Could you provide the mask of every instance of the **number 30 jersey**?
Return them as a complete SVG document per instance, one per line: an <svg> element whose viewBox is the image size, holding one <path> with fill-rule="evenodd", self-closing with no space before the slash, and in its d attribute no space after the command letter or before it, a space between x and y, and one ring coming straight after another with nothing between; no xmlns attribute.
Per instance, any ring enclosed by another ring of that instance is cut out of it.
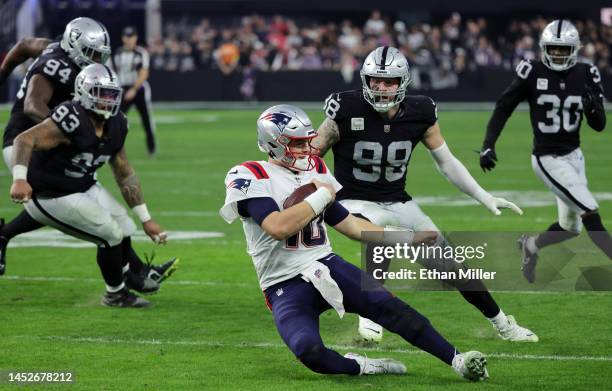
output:
<svg viewBox="0 0 612 391"><path fill-rule="evenodd" d="M521 101L527 100L530 108L530 118L533 131L533 154L537 156L550 154L563 155L568 153L579 147L580 143L579 131L583 115L582 96L589 88L602 97L603 91L600 74L596 66L584 63L579 63L565 71L554 71L548 68L540 61L532 61L524 60L516 67L516 77L498 100L495 109L487 127L487 137L483 148L490 148L494 146L496 140L510 115Z"/></svg>
<svg viewBox="0 0 612 391"><path fill-rule="evenodd" d="M21 133L37 124L24 113L24 102L28 86L33 76L39 74L43 76L50 82L53 87L53 95L48 103L48 107L52 108L64 101L72 99L75 79L80 69L68 56L66 52L60 47L58 43L51 43L43 52L31 65L28 69L16 96L16 100L11 111L11 116L4 133L3 144L3 148L12 145L14 138Z"/></svg>
<svg viewBox="0 0 612 391"><path fill-rule="evenodd" d="M355 199L382 202L405 202L412 198L405 192L407 168L414 147L422 140L425 133L437 120L437 110L434 100L425 96L406 96L400 104L399 110L393 119L388 120L376 111L364 98L361 89L331 94L327 99L325 105L325 115L338 124L340 139L333 145L334 165L334 175L343 187L337 195L337 199Z"/></svg>
<svg viewBox="0 0 612 391"><path fill-rule="evenodd" d="M314 262L330 254L332 250L327 234L326 226L322 214L294 236L282 241L276 240L264 231L253 218L241 216L237 204L241 200L257 198L272 198L282 211L284 202L295 189L316 179L333 185L336 192L342 187L328 171L322 159L316 157L316 167L309 171L294 171L265 161L247 162L233 167L228 173L225 180L226 196L224 205L220 211L221 217L229 223L241 217L247 245L247 250L253 261L260 285L263 290L273 285L294 277L310 267Z"/></svg>
<svg viewBox="0 0 612 391"><path fill-rule="evenodd" d="M62 145L47 151L39 151L33 153L28 172L28 181L36 195L55 198L74 193L84 192L96 183L95 171L108 161L123 148L128 129L127 120L123 113L114 116L105 121L102 136L98 138L93 124L86 110L76 101L66 101L56 107L52 112L50 118L69 140L70 144Z"/></svg>

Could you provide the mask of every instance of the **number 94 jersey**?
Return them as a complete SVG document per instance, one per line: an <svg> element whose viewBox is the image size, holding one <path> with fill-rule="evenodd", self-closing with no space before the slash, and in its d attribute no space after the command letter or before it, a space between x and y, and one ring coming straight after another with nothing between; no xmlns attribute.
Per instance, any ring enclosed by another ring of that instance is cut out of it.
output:
<svg viewBox="0 0 612 391"><path fill-rule="evenodd" d="M60 47L58 43L51 43L43 52L29 67L16 96L16 100L13 106L10 119L5 131L3 141L3 148L12 145L14 138L19 134L34 126L36 123L24 113L24 101L28 86L33 76L39 74L43 76L50 82L53 87L53 95L48 103L48 107L52 108L64 101L72 99L75 79L80 69L68 56L66 52Z"/></svg>
<svg viewBox="0 0 612 391"><path fill-rule="evenodd" d="M331 94L327 99L325 106L325 115L338 124L340 139L333 145L334 165L334 175L343 187L337 195L337 199L356 199L383 202L404 202L412 199L405 190L407 167L414 147L422 140L425 133L437 120L437 110L435 102L427 96L406 96L400 104L398 113L390 120L378 113L364 98L361 89Z"/></svg>
<svg viewBox="0 0 612 391"><path fill-rule="evenodd" d="M579 63L565 71L554 71L548 68L540 61L532 61L524 60L516 67L516 77L512 83L504 92L496 104L496 111L500 109L505 113L509 115L521 101L527 100L530 108L530 118L533 131L533 154L537 156L550 154L563 155L568 153L579 147L580 143L579 131L583 116L582 95L589 89L595 91L598 95L603 96L603 91L600 74L596 66L585 63Z"/></svg>
<svg viewBox="0 0 612 391"><path fill-rule="evenodd" d="M105 121L102 137L97 137L94 125L86 110L76 101L66 101L54 108L50 118L71 143L67 145L62 145L47 151L39 151L33 153L28 172L28 180L36 195L48 197L59 197L70 194L84 192L96 183L95 171L108 161L123 148L128 129L127 120L123 113L114 116Z"/></svg>

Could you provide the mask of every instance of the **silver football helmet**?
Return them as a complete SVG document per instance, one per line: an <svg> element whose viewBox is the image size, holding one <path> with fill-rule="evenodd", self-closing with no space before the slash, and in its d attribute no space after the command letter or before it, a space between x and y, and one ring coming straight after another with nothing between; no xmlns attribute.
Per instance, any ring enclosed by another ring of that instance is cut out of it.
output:
<svg viewBox="0 0 612 391"><path fill-rule="evenodd" d="M560 19L549 23L543 30L539 43L543 64L552 70L557 71L563 71L572 67L576 64L579 50L581 46L578 31L572 23L566 20ZM569 53L565 55L551 54L550 49L556 47L565 47L569 48Z"/></svg>
<svg viewBox="0 0 612 391"><path fill-rule="evenodd" d="M311 170L315 164L313 157L316 153L317 149L311 145L312 139L318 135L314 129L311 121L305 112L299 108L291 105L281 104L269 108L262 113L257 121L258 144L261 151L266 153L272 158L288 168L293 168L304 171ZM307 152L301 152L296 155L290 148L290 143L295 140L305 140L307 143Z"/></svg>
<svg viewBox="0 0 612 391"><path fill-rule="evenodd" d="M82 68L90 64L97 63L105 64L111 53L110 38L107 29L99 22L93 19L86 17L80 17L73 20L67 24L60 43L61 47L78 66Z"/></svg>
<svg viewBox="0 0 612 391"><path fill-rule="evenodd" d="M78 100L85 109L92 111L106 119L117 114L119 111L122 99L122 90L117 75L110 68L105 65L99 64L91 64L82 69L77 76L75 80L75 100Z"/></svg>
<svg viewBox="0 0 612 391"><path fill-rule="evenodd" d="M363 93L364 97L373 107L377 111L382 112L386 112L404 99L407 87L411 83L411 78L408 61L398 49L386 46L377 48L368 54L362 66L360 73L362 81ZM400 79L399 88L394 92L389 92L375 91L370 88L370 77L385 78L396 78Z"/></svg>

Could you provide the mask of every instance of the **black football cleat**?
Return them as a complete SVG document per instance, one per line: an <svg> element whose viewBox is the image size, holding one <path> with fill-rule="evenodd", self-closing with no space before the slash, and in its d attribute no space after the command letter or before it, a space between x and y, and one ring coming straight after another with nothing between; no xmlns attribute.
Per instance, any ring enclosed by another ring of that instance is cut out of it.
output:
<svg viewBox="0 0 612 391"><path fill-rule="evenodd" d="M112 292L106 292L103 297L101 303L106 306L112 307L131 308L143 308L148 307L152 304L150 302L142 298L137 296L131 292L126 288L119 290L121 291L110 293Z"/></svg>
<svg viewBox="0 0 612 391"><path fill-rule="evenodd" d="M144 272L138 273L133 272L129 269L124 275L124 282L128 288L136 291L143 294L154 294L159 290L160 286L158 282L150 278L148 278Z"/></svg>
<svg viewBox="0 0 612 391"><path fill-rule="evenodd" d="M175 272L178 267L179 260L177 257L173 257L164 263L157 266L150 264L147 265L147 272L146 277L156 282L161 283L171 276Z"/></svg>

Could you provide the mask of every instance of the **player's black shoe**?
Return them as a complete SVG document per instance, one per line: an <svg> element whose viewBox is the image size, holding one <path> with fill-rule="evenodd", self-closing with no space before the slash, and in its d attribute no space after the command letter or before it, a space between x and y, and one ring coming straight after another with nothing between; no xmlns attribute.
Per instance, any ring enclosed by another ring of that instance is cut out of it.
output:
<svg viewBox="0 0 612 391"><path fill-rule="evenodd" d="M113 307L136 308L141 308L148 307L152 304L150 302L142 298L137 296L133 293L128 290L128 288L124 288L119 291L114 293L106 292L103 297L101 303L106 306Z"/></svg>
<svg viewBox="0 0 612 391"><path fill-rule="evenodd" d="M146 266L141 273L136 273L129 270L124 274L124 281L127 287L140 293L147 294L153 294L157 292L160 287L158 282L146 276Z"/></svg>
<svg viewBox="0 0 612 391"><path fill-rule="evenodd" d="M8 240L0 235L0 275L4 275L6 268L6 251L8 243ZM4 219L0 219L0 230L1 230L5 223Z"/></svg>
<svg viewBox="0 0 612 391"><path fill-rule="evenodd" d="M164 263L156 266L149 262L146 266L146 277L158 283L161 283L169 277L174 273L178 266L179 260L177 257L173 257Z"/></svg>
<svg viewBox="0 0 612 391"><path fill-rule="evenodd" d="M522 265L521 269L523 273L523 275L529 283L535 283L535 269L537 262L538 256L537 252L531 252L527 245L528 235L522 235L517 242L518 246L521 251L522 255Z"/></svg>

